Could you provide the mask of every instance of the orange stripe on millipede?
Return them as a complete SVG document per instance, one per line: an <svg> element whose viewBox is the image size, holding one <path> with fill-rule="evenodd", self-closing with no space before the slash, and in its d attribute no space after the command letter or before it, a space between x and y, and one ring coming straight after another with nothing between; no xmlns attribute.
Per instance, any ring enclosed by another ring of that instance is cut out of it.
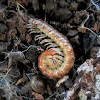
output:
<svg viewBox="0 0 100 100"><path fill-rule="evenodd" d="M40 23L36 22L37 25L40 25L38 24Z"/></svg>
<svg viewBox="0 0 100 100"><path fill-rule="evenodd" d="M42 73L44 73L44 67L41 68Z"/></svg>
<svg viewBox="0 0 100 100"><path fill-rule="evenodd" d="M45 28L43 26L39 26L43 29Z"/></svg>
<svg viewBox="0 0 100 100"><path fill-rule="evenodd" d="M42 65L42 61L40 59L39 63L39 66Z"/></svg>
<svg viewBox="0 0 100 100"><path fill-rule="evenodd" d="M47 23L45 21L44 23L47 25Z"/></svg>
<svg viewBox="0 0 100 100"><path fill-rule="evenodd" d="M46 30L47 33L49 33L49 30Z"/></svg>
<svg viewBox="0 0 100 100"><path fill-rule="evenodd" d="M47 76L50 77L52 75L48 72L46 72Z"/></svg>
<svg viewBox="0 0 100 100"><path fill-rule="evenodd" d="M65 68L68 69L73 67L69 65L68 65L67 64Z"/></svg>
<svg viewBox="0 0 100 100"><path fill-rule="evenodd" d="M43 55L40 55L39 58L43 58Z"/></svg>
<svg viewBox="0 0 100 100"><path fill-rule="evenodd" d="M73 51L73 48L70 50Z"/></svg>
<svg viewBox="0 0 100 100"><path fill-rule="evenodd" d="M74 57L68 57L68 61L70 62L70 61L74 60Z"/></svg>
<svg viewBox="0 0 100 100"><path fill-rule="evenodd" d="M42 21L40 18L39 21Z"/></svg>
<svg viewBox="0 0 100 100"><path fill-rule="evenodd" d="M49 54L54 55L55 53L51 51L51 53Z"/></svg>
<svg viewBox="0 0 100 100"><path fill-rule="evenodd" d="M59 73L63 75L67 73L65 71L61 71L61 72Z"/></svg>
<svg viewBox="0 0 100 100"><path fill-rule="evenodd" d="M69 41L66 42L69 43Z"/></svg>
<svg viewBox="0 0 100 100"><path fill-rule="evenodd" d="M48 49L47 53L50 54L51 53Z"/></svg>
<svg viewBox="0 0 100 100"><path fill-rule="evenodd" d="M56 35L52 34L53 37L56 37L54 36Z"/></svg>
<svg viewBox="0 0 100 100"><path fill-rule="evenodd" d="M47 54L46 50L45 52L44 50L43 54Z"/></svg>
<svg viewBox="0 0 100 100"><path fill-rule="evenodd" d="M63 45L65 48L66 45L64 41Z"/></svg>
<svg viewBox="0 0 100 100"><path fill-rule="evenodd" d="M49 26L50 28L54 28L50 25Z"/></svg>
<svg viewBox="0 0 100 100"><path fill-rule="evenodd" d="M71 58L74 60L74 57Z"/></svg>
<svg viewBox="0 0 100 100"><path fill-rule="evenodd" d="M54 77L59 78L58 74L53 74Z"/></svg>
<svg viewBox="0 0 100 100"><path fill-rule="evenodd" d="M70 53L70 49L69 50L68 48L67 53Z"/></svg>
<svg viewBox="0 0 100 100"><path fill-rule="evenodd" d="M68 57L68 61L70 62L72 60L71 57Z"/></svg>
<svg viewBox="0 0 100 100"><path fill-rule="evenodd" d="M57 39L58 41L62 41L58 38Z"/></svg>

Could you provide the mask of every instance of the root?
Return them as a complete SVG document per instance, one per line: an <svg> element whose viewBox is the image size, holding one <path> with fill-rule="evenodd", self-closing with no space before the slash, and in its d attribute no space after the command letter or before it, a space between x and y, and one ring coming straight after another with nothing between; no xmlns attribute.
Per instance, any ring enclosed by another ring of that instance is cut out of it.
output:
<svg viewBox="0 0 100 100"><path fill-rule="evenodd" d="M4 91L5 95L5 98L6 96L7 100L11 100L12 96L15 95L17 96L16 92L16 88L13 92L12 89L13 86L11 80L9 78L9 72L11 71L11 67L10 69L6 69L7 71L8 72L4 72L7 74L1 73L0 74L0 89ZM14 88L15 88L15 87L14 86Z"/></svg>
<svg viewBox="0 0 100 100"><path fill-rule="evenodd" d="M95 2L92 0L89 1L92 3L86 10L89 9L93 4L95 6L97 10L100 10L99 4L98 6L97 4L100 0L99 0Z"/></svg>
<svg viewBox="0 0 100 100"><path fill-rule="evenodd" d="M20 3L16 2L17 4L17 8L16 8L18 12L22 17L23 15L23 11L20 10L20 7L24 9L25 13L27 13L27 11Z"/></svg>
<svg viewBox="0 0 100 100"><path fill-rule="evenodd" d="M81 28L89 30L90 32L97 36L97 37L100 41L100 37L94 32L89 28L84 26L87 21L89 18L89 14L87 14L87 18L82 22L80 27L77 29L81 29Z"/></svg>

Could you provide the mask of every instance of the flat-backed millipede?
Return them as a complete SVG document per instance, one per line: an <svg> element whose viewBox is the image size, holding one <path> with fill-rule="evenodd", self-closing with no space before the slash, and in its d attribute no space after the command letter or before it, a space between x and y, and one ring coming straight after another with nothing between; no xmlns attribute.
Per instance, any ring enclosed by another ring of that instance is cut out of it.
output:
<svg viewBox="0 0 100 100"><path fill-rule="evenodd" d="M56 78L60 78L67 74L70 70L72 67L73 66L75 57L74 56L74 52L72 47L67 38L64 36L59 32L45 22L40 19L32 19L32 17L29 21L28 28L29 28L29 32L32 33L40 33L40 34L35 36L35 40L40 40L40 44L44 44L45 47L46 45L46 51L43 51L41 55L39 57L38 62L38 66L43 75L44 75L52 79Z"/></svg>

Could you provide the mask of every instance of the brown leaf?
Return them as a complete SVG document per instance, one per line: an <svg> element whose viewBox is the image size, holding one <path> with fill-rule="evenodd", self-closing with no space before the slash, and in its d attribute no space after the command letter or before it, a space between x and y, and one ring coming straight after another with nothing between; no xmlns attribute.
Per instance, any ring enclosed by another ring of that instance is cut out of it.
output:
<svg viewBox="0 0 100 100"><path fill-rule="evenodd" d="M79 27L78 32L86 33L86 29L84 28L80 28Z"/></svg>
<svg viewBox="0 0 100 100"><path fill-rule="evenodd" d="M27 34L26 37L27 43L30 43L32 39L32 36L29 34Z"/></svg>
<svg viewBox="0 0 100 100"><path fill-rule="evenodd" d="M24 79L22 78L18 80L16 84L17 85L18 85L24 81Z"/></svg>
<svg viewBox="0 0 100 100"><path fill-rule="evenodd" d="M44 97L40 94L33 92L32 91L32 95L34 95L36 100L44 100Z"/></svg>
<svg viewBox="0 0 100 100"><path fill-rule="evenodd" d="M97 34L99 31L99 29L97 23L95 23L94 25L94 29L93 27L94 31L96 31Z"/></svg>
<svg viewBox="0 0 100 100"><path fill-rule="evenodd" d="M0 32L0 40L3 41L6 39L6 35Z"/></svg>

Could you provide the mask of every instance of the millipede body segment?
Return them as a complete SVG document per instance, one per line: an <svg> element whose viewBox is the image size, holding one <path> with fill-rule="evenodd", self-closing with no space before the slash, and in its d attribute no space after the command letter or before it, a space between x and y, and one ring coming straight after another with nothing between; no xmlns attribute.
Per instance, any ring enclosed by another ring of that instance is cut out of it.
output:
<svg viewBox="0 0 100 100"><path fill-rule="evenodd" d="M74 63L74 52L72 47L67 38L60 33L51 26L49 25L45 22L40 19L30 19L29 22L28 26L30 34L31 33L40 33L40 34L35 36L35 40L39 40L41 45L42 43L45 47L46 45L46 51L43 51L39 57L38 62L38 66L43 75L44 75L52 79L56 78L60 78L67 74L70 70L72 67Z"/></svg>

